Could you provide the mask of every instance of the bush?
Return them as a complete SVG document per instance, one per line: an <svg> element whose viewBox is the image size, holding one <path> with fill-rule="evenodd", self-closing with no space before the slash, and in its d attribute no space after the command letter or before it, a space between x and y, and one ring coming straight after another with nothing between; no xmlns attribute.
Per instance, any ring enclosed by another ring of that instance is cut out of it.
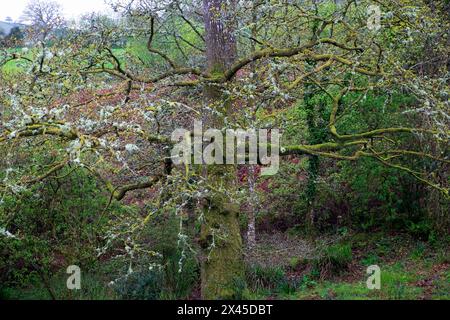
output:
<svg viewBox="0 0 450 320"><path fill-rule="evenodd" d="M160 262L166 262L163 264L159 264L155 267L135 271L130 274L121 277L115 281L113 286L116 293L120 299L131 300L161 300L184 299L188 298L192 291L199 277L198 272L198 266L193 257L187 257L180 267L180 262L181 254L178 252L172 256L162 257ZM142 260L140 265L146 265Z"/></svg>
<svg viewBox="0 0 450 320"><path fill-rule="evenodd" d="M352 258L352 250L350 245L346 244L338 244L331 246L326 249L326 256L335 267L341 268L345 267L351 262Z"/></svg>
<svg viewBox="0 0 450 320"><path fill-rule="evenodd" d="M352 252L352 247L348 244L336 244L325 248L322 256L316 259L313 264L314 268L318 269L321 278L325 278L337 273L341 273L342 271L346 269L351 262L353 257Z"/></svg>
<svg viewBox="0 0 450 320"><path fill-rule="evenodd" d="M199 268L197 263L192 254L189 254L183 258L183 253L178 249L174 254L165 258L164 273L163 280L164 278L164 290L161 297L163 299L186 299L191 293L199 278Z"/></svg>
<svg viewBox="0 0 450 320"><path fill-rule="evenodd" d="M178 299L186 299L190 296L199 279L199 267L194 253L190 250L190 246L186 243L187 239L179 236L180 230L180 220L178 220L183 218L168 210L157 213L141 232L139 237L135 239L139 246L149 248L159 255L150 257L145 254L134 256L133 266L134 272L127 276L123 276L127 273L128 266L126 261L122 261L122 266L113 268L116 270L120 268L121 272L117 273L113 276L119 279L115 287L118 295L124 299L155 300ZM182 232L188 232L186 229Z"/></svg>
<svg viewBox="0 0 450 320"><path fill-rule="evenodd" d="M20 235L18 239L1 239L0 244L0 282L11 287L27 287L45 278L49 280L72 264L76 264L83 269L92 269L97 260L96 248L102 245L102 241L107 221L107 216L101 214L106 206L109 195L102 193L98 183L83 169L73 171L69 168L64 168L57 174L65 178L57 180L49 180L17 195L8 195L3 198L4 202L0 207L0 225L6 227L11 233ZM120 210L121 206L114 203L109 210Z"/></svg>
<svg viewBox="0 0 450 320"><path fill-rule="evenodd" d="M112 289L107 286L104 277L100 274L91 274L82 270L81 286L81 290L68 290L66 285L67 277L68 275L64 272L55 275L45 284L37 279L33 282L29 282L27 287L2 287L0 284L0 300L7 300L11 299L16 300L20 299L27 300L51 300L54 298L58 300L108 300L116 298Z"/></svg>
<svg viewBox="0 0 450 320"><path fill-rule="evenodd" d="M162 290L164 283L164 275L161 269L154 270L150 270L131 273L130 275L126 276L117 282L114 287L116 292L120 299L131 300L159 300L162 294Z"/></svg>
<svg viewBox="0 0 450 320"><path fill-rule="evenodd" d="M284 282L285 278L285 271L280 267L273 268L271 267L253 266L248 268L246 274L247 284L251 290L256 291L263 289L273 290L277 288Z"/></svg>

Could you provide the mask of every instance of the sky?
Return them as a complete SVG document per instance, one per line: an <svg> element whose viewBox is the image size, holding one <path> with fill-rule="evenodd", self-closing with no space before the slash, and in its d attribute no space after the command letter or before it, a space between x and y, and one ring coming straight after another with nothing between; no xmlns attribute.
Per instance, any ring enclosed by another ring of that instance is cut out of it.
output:
<svg viewBox="0 0 450 320"><path fill-rule="evenodd" d="M93 12L99 12L106 13L111 10L108 5L106 5L104 0L51 0L62 4L64 14L67 19L76 18L85 13ZM19 20L26 5L30 0L0 0L0 21L4 21L7 16L11 17L15 21Z"/></svg>

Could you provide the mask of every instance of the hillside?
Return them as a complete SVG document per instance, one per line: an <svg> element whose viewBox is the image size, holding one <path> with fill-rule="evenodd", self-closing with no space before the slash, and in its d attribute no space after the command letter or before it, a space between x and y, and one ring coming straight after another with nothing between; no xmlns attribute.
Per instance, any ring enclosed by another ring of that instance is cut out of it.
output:
<svg viewBox="0 0 450 320"><path fill-rule="evenodd" d="M12 23L1 21L0 22L0 30L2 30L6 35L10 33L13 28L18 27L23 28L24 26L23 24L17 23Z"/></svg>

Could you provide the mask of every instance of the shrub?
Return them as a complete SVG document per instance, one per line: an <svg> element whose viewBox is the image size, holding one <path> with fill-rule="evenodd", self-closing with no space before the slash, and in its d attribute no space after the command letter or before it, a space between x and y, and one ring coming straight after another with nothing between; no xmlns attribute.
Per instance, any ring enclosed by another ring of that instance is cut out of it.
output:
<svg viewBox="0 0 450 320"><path fill-rule="evenodd" d="M348 244L335 244L324 249L322 256L316 259L313 264L315 269L319 270L321 278L325 278L334 274L339 273L346 269L352 260L353 257L352 252L352 247Z"/></svg>
<svg viewBox="0 0 450 320"><path fill-rule="evenodd" d="M164 282L164 278L162 270L157 269L153 270L135 272L117 281L115 285L115 290L120 299L133 300L158 300L161 298L162 290Z"/></svg>
<svg viewBox="0 0 450 320"><path fill-rule="evenodd" d="M283 283L285 279L285 271L280 267L271 267L253 266L247 269L246 276L248 286L254 291L263 289L267 289L272 290L279 287Z"/></svg>
<svg viewBox="0 0 450 320"><path fill-rule="evenodd" d="M96 180L91 178L85 170L72 170L68 167L57 173L64 178L57 180L49 180L17 195L8 195L3 198L4 202L0 207L0 225L5 226L11 233L20 235L19 239L4 239L0 243L0 281L5 285L18 288L33 285L44 278L48 281L71 264L75 264L84 269L91 268L97 261L97 254L96 250L102 243L102 239L107 221L107 217L101 214L106 206L108 199L108 195L103 193ZM110 206L110 210L120 210L121 206L115 203Z"/></svg>
<svg viewBox="0 0 450 320"><path fill-rule="evenodd" d="M350 245L346 244L338 244L331 246L326 249L326 256L335 267L341 268L345 267L351 262L352 258L352 250Z"/></svg>
<svg viewBox="0 0 450 320"><path fill-rule="evenodd" d="M119 269L123 272L114 275L121 280L117 282L116 288L118 295L125 299L155 300L178 299L185 299L190 296L199 279L199 266L195 257L184 237L180 237L180 220L182 217L177 215L169 210L157 213L141 232L135 241L142 247L146 247L159 254L151 257L145 254L134 256L133 269L138 268L131 275L124 276L128 267L126 261L121 261L122 265ZM155 266L148 270L151 265ZM188 230L183 230L183 232L188 232Z"/></svg>

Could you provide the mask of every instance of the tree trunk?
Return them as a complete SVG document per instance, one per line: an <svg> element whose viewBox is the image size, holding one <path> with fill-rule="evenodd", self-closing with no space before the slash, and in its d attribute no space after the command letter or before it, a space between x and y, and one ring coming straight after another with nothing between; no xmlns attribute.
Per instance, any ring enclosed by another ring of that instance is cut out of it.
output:
<svg viewBox="0 0 450 320"><path fill-rule="evenodd" d="M201 271L201 290L203 299L228 299L235 298L237 294L236 289L237 281L241 281L243 276L243 259L242 242L239 225L239 207L231 202L226 196L217 191L210 192L204 204L203 210L204 218L200 236L200 242L203 252ZM236 57L236 42L233 33L234 27L233 14L235 6L235 1L203 0L206 39L208 71L213 74L221 74L233 63ZM215 86L205 86L204 93L207 107L203 113L203 120L204 130L211 128L222 129L224 125L224 117L232 113L232 102L226 103L221 90ZM203 175L216 190L224 187L229 190L233 190L235 185L236 171L235 166L227 165L214 165L208 167L204 166ZM212 109L222 112L222 116L210 111Z"/></svg>
<svg viewBox="0 0 450 320"><path fill-rule="evenodd" d="M256 245L256 216L258 212L258 197L256 191L256 186L258 175L257 166L251 165L248 170L248 176L249 200L247 228L247 250L250 251L254 249ZM254 2L252 4L252 14L251 21L252 23L251 34L254 40L258 38L257 29L257 8L260 3ZM251 127L256 123L256 113L257 107L255 103L254 99L249 99L249 103L251 104L252 109ZM256 71L252 64L252 80L255 81L257 76ZM256 44L253 40L251 43L251 51L254 52L256 51Z"/></svg>
<svg viewBox="0 0 450 320"><path fill-rule="evenodd" d="M257 167L254 165L249 166L248 175L249 198L248 219L247 242L247 249L252 250L256 245L256 217L258 210L258 198L256 192L256 183L258 175L257 171Z"/></svg>
<svg viewBox="0 0 450 320"><path fill-rule="evenodd" d="M234 14L236 6L236 0L203 0L204 19L206 35L206 53L209 73L222 73L235 61L237 54L237 49L234 31L236 24L234 18Z"/></svg>

